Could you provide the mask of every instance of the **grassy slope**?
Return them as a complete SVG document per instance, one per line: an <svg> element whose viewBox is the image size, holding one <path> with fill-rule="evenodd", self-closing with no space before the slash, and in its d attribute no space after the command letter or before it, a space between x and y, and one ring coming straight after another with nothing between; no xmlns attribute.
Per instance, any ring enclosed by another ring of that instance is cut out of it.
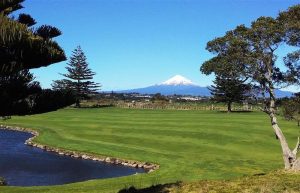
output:
<svg viewBox="0 0 300 193"><path fill-rule="evenodd" d="M191 183L183 183L178 186L174 185L169 188L167 188L168 192L173 193L204 193L208 192L223 193L239 193L243 192L252 193L300 193L300 179L299 174L293 173L288 173L281 171L273 172L266 175L261 176L257 176L245 177L233 180L227 181L222 180L218 181L203 181Z"/></svg>
<svg viewBox="0 0 300 193"><path fill-rule="evenodd" d="M280 170L282 171L276 171L269 173L266 175L252 176L239 178L231 180L203 180L195 182L185 183L178 183L161 185L153 186L143 189L137 190L131 187L125 190L125 189L120 192L125 193L187 193L300 193L300 178L298 173L288 172Z"/></svg>
<svg viewBox="0 0 300 193"><path fill-rule="evenodd" d="M228 179L234 177L265 172L282 167L280 147L274 136L267 117L263 114L258 112L250 113L234 113L230 114L210 111L183 111L161 110L137 110L109 108L101 109L66 109L55 112L40 115L17 117L5 122L5 124L34 128L42 134L36 141L44 144L74 150L129 159L159 163L162 168L150 174L141 174L134 176L103 180L96 180L60 186L16 188L12 187L1 187L0 192L73 192L114 192L119 189L133 185L140 187L148 186L152 184L174 182L178 180L185 181L192 181L202 179ZM279 120L290 143L295 142L299 131L295 123Z"/></svg>

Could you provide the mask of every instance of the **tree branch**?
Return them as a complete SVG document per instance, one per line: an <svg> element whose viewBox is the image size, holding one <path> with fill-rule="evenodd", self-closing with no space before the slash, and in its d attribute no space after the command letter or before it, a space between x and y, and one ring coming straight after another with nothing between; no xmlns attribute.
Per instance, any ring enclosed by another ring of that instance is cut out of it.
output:
<svg viewBox="0 0 300 193"><path fill-rule="evenodd" d="M297 155L298 151L300 148L300 139L298 136L298 140L295 148L292 152L295 156Z"/></svg>

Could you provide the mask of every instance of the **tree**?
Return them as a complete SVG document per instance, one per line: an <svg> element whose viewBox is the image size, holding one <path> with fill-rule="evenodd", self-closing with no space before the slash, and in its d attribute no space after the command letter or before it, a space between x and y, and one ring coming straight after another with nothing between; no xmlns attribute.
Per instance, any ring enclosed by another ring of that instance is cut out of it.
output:
<svg viewBox="0 0 300 193"><path fill-rule="evenodd" d="M30 112L33 114L42 113L51 111L68 106L75 103L75 98L73 94L70 90L56 90L44 89L33 97L33 104L31 107Z"/></svg>
<svg viewBox="0 0 300 193"><path fill-rule="evenodd" d="M286 119L291 120L296 120L299 127L300 125L300 95L299 93L295 95L296 96L284 102L283 103L283 114Z"/></svg>
<svg viewBox="0 0 300 193"><path fill-rule="evenodd" d="M41 88L38 82L34 81L33 75L27 70L22 70L22 71L8 75L4 76L0 76L0 105L1 107L0 112L0 116L4 117L9 116L13 114L25 114L25 112L29 112L30 106L30 97L37 93L41 91Z"/></svg>
<svg viewBox="0 0 300 193"><path fill-rule="evenodd" d="M98 89L100 86L99 84L92 81L93 77L95 74L88 66L87 59L85 55L80 46L78 46L73 52L72 56L71 56L67 67L66 68L68 72L67 74L63 74L64 78L65 77L69 79L57 80L59 81L54 81L52 85L53 89L62 89L60 88L67 89L72 89L76 96L76 107L80 107L80 100L86 98L91 94L95 94Z"/></svg>
<svg viewBox="0 0 300 193"><path fill-rule="evenodd" d="M62 33L56 28L51 26L45 25L38 27L32 27L37 23L29 14L21 14L17 17L10 17L11 13L24 7L20 4L25 0L2 0L0 3L0 72L0 98L1 107L0 116L8 116L12 114L28 111L28 107L29 97L36 93L41 91L39 84L35 81L33 76L29 71L29 69L38 68L42 66L47 66L66 59L63 49L52 39L58 36Z"/></svg>
<svg viewBox="0 0 300 193"><path fill-rule="evenodd" d="M52 84L51 83L52 89L53 90L68 90L72 91L71 87L68 86L72 84L72 81L71 80L63 79L61 80L54 80Z"/></svg>
<svg viewBox="0 0 300 193"><path fill-rule="evenodd" d="M245 84L240 80L235 78L220 76L216 76L215 80L213 81L214 85L213 84L209 90L210 90L214 100L218 102L225 102L227 105L227 112L231 112L232 110L232 103L235 102L241 102L245 100L249 97L250 91L250 86L251 85Z"/></svg>
<svg viewBox="0 0 300 193"><path fill-rule="evenodd" d="M276 137L279 141L282 149L284 164L286 169L293 169L300 170L300 159L297 159L297 153L300 148L299 137L295 148L291 150L283 133L278 124L276 113L276 103L275 88L299 83L299 58L288 55L285 60L285 64L288 70L280 69L275 62L277 58L276 51L283 43L299 45L295 43L294 38L292 42L290 37L296 37L295 32L299 33L300 26L296 25L291 27L290 23L295 22L299 24L300 14L300 6L297 5L284 12L281 13L279 17L275 19L270 17L261 17L252 23L249 28L243 25L238 26L237 28L226 33L224 37L214 39L207 44L207 50L217 55L203 64L200 70L206 74L226 74L230 63L235 64L239 78L246 78L259 88L264 100L264 108L262 109L270 118L272 127L275 133ZM295 56L295 52L291 55Z"/></svg>
<svg viewBox="0 0 300 193"><path fill-rule="evenodd" d="M7 184L4 178L0 177L0 186L4 186L7 185Z"/></svg>
<svg viewBox="0 0 300 193"><path fill-rule="evenodd" d="M60 35L62 34L57 28L47 25L43 25L39 27L33 27L36 23L34 19L30 15L24 14L20 14L18 18L10 17L10 14L17 10L23 8L21 4L24 0L9 0L5 1L0 1L0 28L1 26L0 35L0 54L1 58L0 63L0 75L7 73L16 72L25 69L39 68L39 67L48 65L62 61L66 59L64 52L60 46L52 39Z"/></svg>
<svg viewBox="0 0 300 193"><path fill-rule="evenodd" d="M157 93L152 96L151 100L153 103L157 103L164 104L168 102L168 98L164 96L160 93Z"/></svg>

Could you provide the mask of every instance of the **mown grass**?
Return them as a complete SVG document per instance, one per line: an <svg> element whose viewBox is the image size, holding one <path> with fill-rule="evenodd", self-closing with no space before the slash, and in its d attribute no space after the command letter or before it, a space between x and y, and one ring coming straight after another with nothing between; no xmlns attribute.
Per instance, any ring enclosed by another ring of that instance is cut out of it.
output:
<svg viewBox="0 0 300 193"><path fill-rule="evenodd" d="M159 185L137 190L136 188L132 187L125 189L121 190L120 193L184 193L300 193L300 180L299 173L288 172L281 170L266 174L263 174L256 176L243 177L235 179L229 180L203 180L195 182L184 183L180 182L171 184Z"/></svg>
<svg viewBox="0 0 300 193"><path fill-rule="evenodd" d="M39 131L41 135L36 140L40 143L67 149L134 160L152 162L161 165L159 170L149 174L141 174L125 177L101 180L95 180L58 186L40 187L0 187L0 192L24 192L116 192L121 189L133 185L138 188L146 187L151 185L181 181L186 181L228 179L268 172L283 167L280 146L274 135L267 116L261 112L241 113L227 113L212 111L194 111L122 109L114 108L88 109L70 109L30 116L17 116L3 123L5 124L33 128ZM293 147L300 130L294 122L289 122L279 119L282 128L289 142Z"/></svg>

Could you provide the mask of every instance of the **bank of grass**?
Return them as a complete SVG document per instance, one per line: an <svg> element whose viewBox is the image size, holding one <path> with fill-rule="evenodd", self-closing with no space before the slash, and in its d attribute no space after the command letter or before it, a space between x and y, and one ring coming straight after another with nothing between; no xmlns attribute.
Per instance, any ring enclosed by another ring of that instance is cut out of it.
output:
<svg viewBox="0 0 300 193"><path fill-rule="evenodd" d="M206 193L210 192L223 193L240 193L244 192L251 193L300 193L300 175L295 173L289 173L282 171L278 171L276 172L272 172L268 174L264 175L258 176L245 177L233 180L229 180L223 181L225 180L215 181L203 181L191 183L182 183L178 185L171 186L169 189L169 193Z"/></svg>
<svg viewBox="0 0 300 193"><path fill-rule="evenodd" d="M0 187L0 192L7 192L11 193L18 192L97 192L116 192L121 189L133 185L138 188L154 185L182 181L186 182L200 180L223 180L269 172L283 167L280 146L274 135L267 116L260 112L242 113L227 113L212 111L187 111L165 110L147 110L110 108L90 109L70 109L30 116L15 116L10 120L0 123L5 124L33 128L40 132L40 136L36 140L40 143L62 148L96 154L111 156L126 159L152 162L161 165L159 170L149 174L140 174L131 176L101 180L95 180L58 186L32 187ZM296 138L299 134L299 129L294 122L289 122L279 119L281 125L291 146L295 145Z"/></svg>
<svg viewBox="0 0 300 193"><path fill-rule="evenodd" d="M126 189L121 190L120 193L178 193L300 193L300 179L299 174L290 172L280 171L274 171L267 174L263 174L255 176L242 177L237 179L229 180L204 180L195 182L183 183L179 183L160 185L150 187L143 189L138 190L133 187Z"/></svg>

